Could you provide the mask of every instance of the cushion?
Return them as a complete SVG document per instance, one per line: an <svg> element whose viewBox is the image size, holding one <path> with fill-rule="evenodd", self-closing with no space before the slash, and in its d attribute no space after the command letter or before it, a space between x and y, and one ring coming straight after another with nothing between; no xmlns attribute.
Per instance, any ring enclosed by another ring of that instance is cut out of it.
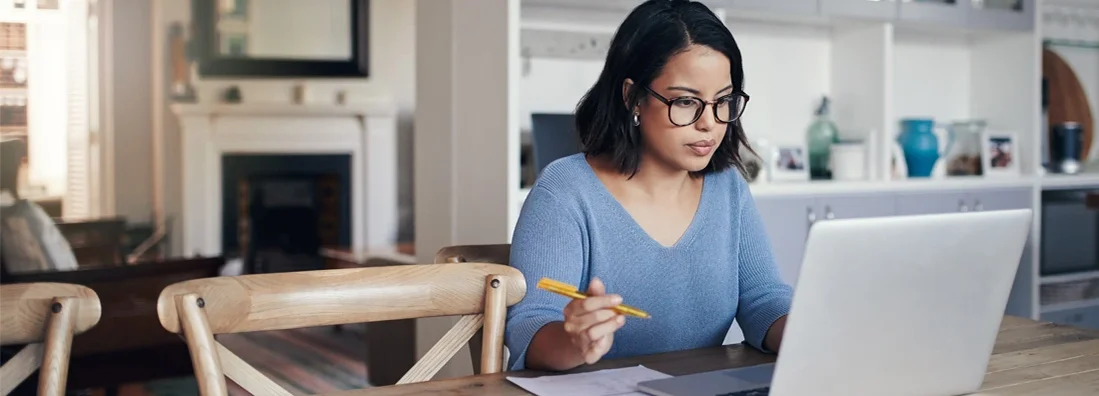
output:
<svg viewBox="0 0 1099 396"><path fill-rule="evenodd" d="M53 221L39 205L24 199L18 199L11 205L0 208L0 250L6 271L13 274L31 272L76 270L78 266L76 259L68 242L60 232Z"/></svg>

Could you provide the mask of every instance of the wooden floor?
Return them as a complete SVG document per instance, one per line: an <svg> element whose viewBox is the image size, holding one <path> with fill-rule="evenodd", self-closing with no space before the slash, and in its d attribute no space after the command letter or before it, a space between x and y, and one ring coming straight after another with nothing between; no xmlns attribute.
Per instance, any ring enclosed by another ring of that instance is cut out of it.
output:
<svg viewBox="0 0 1099 396"><path fill-rule="evenodd" d="M326 327L226 335L221 335L216 338L232 351L289 391L297 395L306 395L365 388L369 386L366 377L364 329L362 325L351 325L337 331L331 327ZM197 396L197 384L192 377L125 385L119 389L119 396ZM231 382L227 381L231 395L250 395ZM97 396L106 394L100 390L91 394Z"/></svg>

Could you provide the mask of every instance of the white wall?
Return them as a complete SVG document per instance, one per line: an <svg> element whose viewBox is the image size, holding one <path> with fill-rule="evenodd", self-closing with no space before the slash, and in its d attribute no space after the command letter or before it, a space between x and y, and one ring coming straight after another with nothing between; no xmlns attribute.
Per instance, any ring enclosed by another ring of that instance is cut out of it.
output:
<svg viewBox="0 0 1099 396"><path fill-rule="evenodd" d="M743 121L750 139L765 136L774 143L803 143L805 132L813 117L813 112L821 97L830 91L831 43L828 29L805 26L778 26L739 21L728 24L742 52L745 71L745 90L751 97ZM521 122L524 129L529 129L531 112L550 112L571 113L582 96L596 80L603 67L604 59L536 58L528 60L529 70L522 77L520 89L521 99Z"/></svg>
<svg viewBox="0 0 1099 396"><path fill-rule="evenodd" d="M415 58L415 30L416 2L408 0L371 0L370 5L369 77L352 79L306 79L310 96L322 100L334 101L337 91L344 90L360 95L387 95L395 101L399 111L398 127L399 197L402 234L406 234L412 224L412 115L416 97ZM178 218L181 211L181 174L180 139L178 122L167 107L171 104L164 95L156 95L156 128L161 137L163 193L159 205L167 216ZM220 92L231 86L239 86L244 102L263 102L290 103L293 98L293 85L300 81L291 79L204 79L197 82L199 101L216 101ZM187 26L190 20L190 3L183 0L156 0L154 42L158 43L151 57L164 65L156 67L156 74L164 73L153 82L163 87L169 72L165 44L170 23L179 22ZM172 246L181 246L181 221L174 221Z"/></svg>

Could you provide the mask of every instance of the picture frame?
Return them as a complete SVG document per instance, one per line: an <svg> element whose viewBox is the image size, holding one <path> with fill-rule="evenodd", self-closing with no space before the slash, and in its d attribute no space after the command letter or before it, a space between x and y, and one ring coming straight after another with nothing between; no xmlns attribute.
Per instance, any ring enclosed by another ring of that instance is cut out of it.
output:
<svg viewBox="0 0 1099 396"><path fill-rule="evenodd" d="M770 157L768 160L768 171L771 181L781 182L782 181L809 181L808 160L808 154L806 148L800 145L788 145L775 145L770 151Z"/></svg>
<svg viewBox="0 0 1099 396"><path fill-rule="evenodd" d="M189 52L196 63L199 75L208 78L355 78L370 77L369 43L371 34L369 20L370 0L347 0L350 11L347 16L350 20L350 58L342 60L278 58L254 58L242 56L247 49L250 41L245 32L223 39L218 36L218 13L224 0L191 0L192 38ZM234 11L228 15L234 20L246 18L251 11L246 4L250 2L239 0L228 0ZM222 54L221 48L226 48L231 55Z"/></svg>
<svg viewBox="0 0 1099 396"><path fill-rule="evenodd" d="M984 132L982 138L982 164L984 176L992 177L1015 176L1020 175L1019 156L1019 141L1015 132L994 130L989 129Z"/></svg>

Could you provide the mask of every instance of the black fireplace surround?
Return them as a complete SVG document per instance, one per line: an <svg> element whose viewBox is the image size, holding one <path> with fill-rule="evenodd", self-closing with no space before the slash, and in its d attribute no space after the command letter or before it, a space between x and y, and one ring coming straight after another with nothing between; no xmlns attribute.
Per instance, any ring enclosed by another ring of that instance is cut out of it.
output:
<svg viewBox="0 0 1099 396"><path fill-rule="evenodd" d="M227 154L222 156L222 250L228 257L240 257L245 260L245 272L256 273L310 270L323 268L323 260L319 255L319 249L326 245L351 246L351 156L347 154L289 154Z"/></svg>

